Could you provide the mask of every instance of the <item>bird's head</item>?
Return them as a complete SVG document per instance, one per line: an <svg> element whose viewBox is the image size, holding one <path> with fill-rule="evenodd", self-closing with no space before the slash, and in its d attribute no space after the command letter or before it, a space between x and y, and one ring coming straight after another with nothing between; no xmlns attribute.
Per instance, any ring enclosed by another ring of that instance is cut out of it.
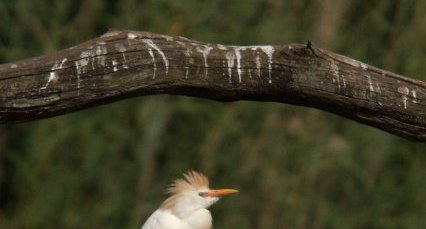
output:
<svg viewBox="0 0 426 229"><path fill-rule="evenodd" d="M207 177L201 174L194 171L190 171L184 175L184 179L178 179L174 181L167 191L171 196L167 199L166 199L162 205L163 208L169 209L179 214L189 214L200 209L207 208L216 202L222 197L230 195L239 192L234 189L209 189L209 181Z"/></svg>

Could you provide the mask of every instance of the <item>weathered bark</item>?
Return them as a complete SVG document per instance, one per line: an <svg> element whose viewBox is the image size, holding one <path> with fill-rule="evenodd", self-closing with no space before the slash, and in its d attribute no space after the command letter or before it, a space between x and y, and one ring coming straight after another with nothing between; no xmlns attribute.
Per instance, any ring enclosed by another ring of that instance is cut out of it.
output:
<svg viewBox="0 0 426 229"><path fill-rule="evenodd" d="M7 64L0 65L0 123L13 123L55 116L99 104L110 102L128 97L155 94L173 94L207 98L222 101L251 100L278 102L318 108L364 123L412 140L426 141L426 83L387 72L352 59L324 50L303 45L253 46L226 46L199 42L180 37L173 37L143 32L123 31L112 31L100 37L70 48L51 54Z"/></svg>

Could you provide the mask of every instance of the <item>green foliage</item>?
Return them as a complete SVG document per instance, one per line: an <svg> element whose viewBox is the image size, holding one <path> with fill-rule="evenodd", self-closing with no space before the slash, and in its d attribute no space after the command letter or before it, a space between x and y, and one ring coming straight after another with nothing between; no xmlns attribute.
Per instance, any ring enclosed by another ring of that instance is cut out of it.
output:
<svg viewBox="0 0 426 229"><path fill-rule="evenodd" d="M0 126L0 228L138 228L149 214L156 209L165 197L163 192L170 181L189 169L201 170L212 179L212 186L236 188L242 190L239 195L223 200L212 208L215 228L426 228L426 152L424 144L413 143L372 128L318 110L273 103L239 102L226 104L177 96L152 96L131 99L55 118L22 124ZM425 80L426 64L426 26L426 1L330 1L279 1L241 0L229 1L163 0L79 1L17 0L0 2L0 62L7 62L65 48L101 34L111 28L140 30L185 36L209 42L231 44L272 44L303 43L310 39L317 45L410 77Z"/></svg>

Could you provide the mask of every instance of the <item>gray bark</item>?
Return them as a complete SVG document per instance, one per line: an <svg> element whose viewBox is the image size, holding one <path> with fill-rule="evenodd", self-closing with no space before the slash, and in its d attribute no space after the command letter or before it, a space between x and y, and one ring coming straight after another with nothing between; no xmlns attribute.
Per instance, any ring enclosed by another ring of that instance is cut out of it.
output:
<svg viewBox="0 0 426 229"><path fill-rule="evenodd" d="M14 123L56 116L99 104L107 103L129 97L156 94L172 94L206 98L221 101L253 100L286 103L322 109L412 140L426 141L426 83L401 76L328 51L306 45L248 46L228 46L199 42L180 37L174 37L144 32L126 31L112 31L100 37L58 52L16 62L0 65L0 123Z"/></svg>

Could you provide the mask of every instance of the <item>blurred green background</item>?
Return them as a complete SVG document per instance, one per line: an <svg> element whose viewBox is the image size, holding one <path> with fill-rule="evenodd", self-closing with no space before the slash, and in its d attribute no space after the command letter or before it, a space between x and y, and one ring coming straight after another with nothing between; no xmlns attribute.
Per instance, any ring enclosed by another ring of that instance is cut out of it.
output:
<svg viewBox="0 0 426 229"><path fill-rule="evenodd" d="M139 228L147 217L157 208L166 196L163 192L170 181L191 168L210 176L212 186L241 189L241 194L223 200L212 207L215 228L426 228L426 145L409 141L319 110L274 103L244 102L224 103L178 96L161 95L130 99L54 118L21 124L0 126L0 228ZM203 41L236 45L305 43L308 39L318 46L415 79L426 80L426 1L332 0L299 1L222 0L208 1L122 0L118 1L106 0L1 0L0 5L0 64L69 47L100 35L110 28L140 30L183 36Z"/></svg>

